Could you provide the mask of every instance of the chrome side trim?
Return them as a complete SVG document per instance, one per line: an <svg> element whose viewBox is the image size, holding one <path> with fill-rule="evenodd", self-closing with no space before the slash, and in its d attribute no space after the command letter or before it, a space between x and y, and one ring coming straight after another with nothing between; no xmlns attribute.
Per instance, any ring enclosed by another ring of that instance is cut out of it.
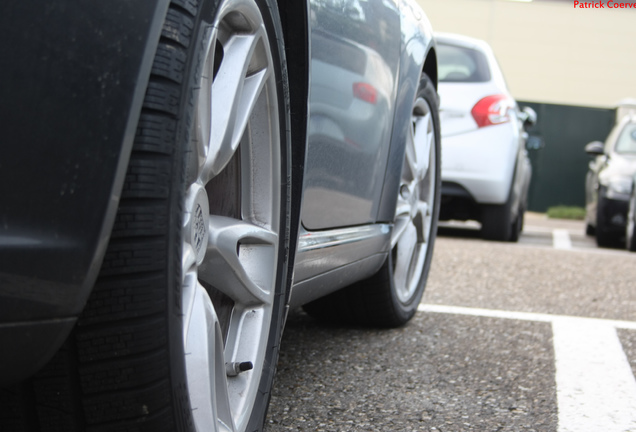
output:
<svg viewBox="0 0 636 432"><path fill-rule="evenodd" d="M392 229L392 224L374 224L348 228L344 228L325 231L311 232L301 227L294 271L294 285L330 271L364 259L376 254L389 252L390 246L390 236Z"/></svg>
<svg viewBox="0 0 636 432"><path fill-rule="evenodd" d="M301 227L299 237L298 251L303 252L311 250L319 249L356 242L364 241L370 239L374 239L380 236L390 234L391 225L387 224L375 224L350 228L346 228L324 231L310 232Z"/></svg>

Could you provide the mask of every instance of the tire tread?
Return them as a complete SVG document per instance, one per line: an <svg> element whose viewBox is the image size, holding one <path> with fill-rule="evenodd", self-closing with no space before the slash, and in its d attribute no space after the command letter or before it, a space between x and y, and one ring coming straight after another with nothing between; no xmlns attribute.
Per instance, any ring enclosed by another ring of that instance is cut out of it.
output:
<svg viewBox="0 0 636 432"><path fill-rule="evenodd" d="M165 290L157 289L173 274L166 260L171 242L167 234L171 216L167 211L175 168L173 160L179 130L177 126L183 104L187 58L194 32L194 18L199 6L197 0L173 0L168 10L144 99L112 234L97 281L75 329L62 348L46 366L31 379L7 389L0 389L0 399L5 407L0 410L0 424L12 432L117 432L122 431L173 432L178 422L187 431L192 425L178 413L191 409L178 392L172 389L166 325L167 301Z"/></svg>

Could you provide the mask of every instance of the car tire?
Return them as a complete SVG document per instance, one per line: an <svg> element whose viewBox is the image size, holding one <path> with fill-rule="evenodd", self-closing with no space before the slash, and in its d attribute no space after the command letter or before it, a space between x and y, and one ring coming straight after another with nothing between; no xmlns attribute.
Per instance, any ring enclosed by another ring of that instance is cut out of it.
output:
<svg viewBox="0 0 636 432"><path fill-rule="evenodd" d="M429 76L423 75L413 104L411 132L408 136L391 241L391 249L383 265L378 272L371 277L305 305L308 314L323 321L377 327L395 327L403 325L413 317L421 300L430 268L437 228L440 206L441 179L440 170L440 127L438 111L438 95Z"/></svg>
<svg viewBox="0 0 636 432"><path fill-rule="evenodd" d="M609 221L608 221L605 213L606 201L603 197L604 193L603 187L599 188L596 211L596 222L595 233L597 245L600 247L614 248L619 246L621 238L619 233L612 231L609 227Z"/></svg>
<svg viewBox="0 0 636 432"><path fill-rule="evenodd" d="M517 216L514 218L514 222L512 223L511 232L510 236L509 241L513 242L517 242L519 240L521 231L522 231L524 222L524 216L525 210L520 205Z"/></svg>
<svg viewBox="0 0 636 432"><path fill-rule="evenodd" d="M636 227L636 190L634 184L632 187L632 194L630 198L626 224L626 249L631 252L636 252L636 237L635 233Z"/></svg>
<svg viewBox="0 0 636 432"><path fill-rule="evenodd" d="M514 231L520 226L512 217L512 189L505 203L500 205L486 204L481 206L481 232L482 238L486 240L507 242L506 241L518 241L518 232L515 237Z"/></svg>
<svg viewBox="0 0 636 432"><path fill-rule="evenodd" d="M596 230L594 226L593 226L588 222L587 224L586 222L586 227L585 234L588 236L595 236L596 232Z"/></svg>
<svg viewBox="0 0 636 432"><path fill-rule="evenodd" d="M2 393L2 425L16 431L113 431L184 432L220 430L253 432L262 429L270 394L289 292L290 256L293 252L291 204L291 151L289 101L281 24L272 0L173 0L169 7L144 100L114 227L98 280L75 329L60 352L33 378Z"/></svg>

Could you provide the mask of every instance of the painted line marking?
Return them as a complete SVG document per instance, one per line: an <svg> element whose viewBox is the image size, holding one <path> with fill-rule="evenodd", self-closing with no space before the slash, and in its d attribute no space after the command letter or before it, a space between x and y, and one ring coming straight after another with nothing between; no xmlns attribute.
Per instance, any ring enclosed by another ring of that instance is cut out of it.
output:
<svg viewBox="0 0 636 432"><path fill-rule="evenodd" d="M636 431L636 380L616 332L617 328L636 330L636 322L532 313L518 312L426 304L420 304L417 311L426 312L465 315L552 323L556 370L555 376L559 417L558 424L558 432L623 432Z"/></svg>
<svg viewBox="0 0 636 432"><path fill-rule="evenodd" d="M570 236L568 231L564 229L555 229L552 231L553 243L553 247L556 249L570 250L572 247Z"/></svg>
<svg viewBox="0 0 636 432"><path fill-rule="evenodd" d="M617 328L636 330L636 322L632 321L611 320L596 318L590 318L574 317L541 313L520 312L464 307L428 304L420 304L417 311L452 314L478 316L529 321L552 322L558 319L571 319L592 321L601 324L607 324Z"/></svg>
<svg viewBox="0 0 636 432"><path fill-rule="evenodd" d="M583 319L563 318L552 322L556 368L556 385L559 416L558 432L594 432L599 431L614 432L636 431L636 381L615 329L612 325L603 325Z"/></svg>

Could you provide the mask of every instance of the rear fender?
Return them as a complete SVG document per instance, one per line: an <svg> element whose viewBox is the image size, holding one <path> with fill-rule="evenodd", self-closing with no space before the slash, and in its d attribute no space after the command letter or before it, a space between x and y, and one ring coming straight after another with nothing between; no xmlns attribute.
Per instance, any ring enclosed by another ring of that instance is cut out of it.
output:
<svg viewBox="0 0 636 432"><path fill-rule="evenodd" d="M378 211L377 220L381 222L392 222L395 216L395 209L405 151L405 143L409 134L413 103L422 73L427 74L437 89L437 63L434 39L430 23L417 4L409 0L400 0L400 7L403 37L403 43L401 51L400 68L397 86L393 127L390 150L388 156L381 201Z"/></svg>

